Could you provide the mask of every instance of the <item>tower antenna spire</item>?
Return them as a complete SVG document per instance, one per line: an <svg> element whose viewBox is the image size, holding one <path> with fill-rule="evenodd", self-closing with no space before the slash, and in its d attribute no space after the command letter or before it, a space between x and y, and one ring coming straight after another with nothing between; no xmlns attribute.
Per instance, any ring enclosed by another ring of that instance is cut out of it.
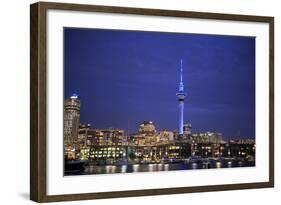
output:
<svg viewBox="0 0 281 205"><path fill-rule="evenodd" d="M183 77L183 62L181 58L180 63L180 77L179 88L179 92L184 92L184 88Z"/></svg>
<svg viewBox="0 0 281 205"><path fill-rule="evenodd" d="M180 81L182 84L183 80L183 63L181 58L181 62L180 60L181 64L180 71Z"/></svg>

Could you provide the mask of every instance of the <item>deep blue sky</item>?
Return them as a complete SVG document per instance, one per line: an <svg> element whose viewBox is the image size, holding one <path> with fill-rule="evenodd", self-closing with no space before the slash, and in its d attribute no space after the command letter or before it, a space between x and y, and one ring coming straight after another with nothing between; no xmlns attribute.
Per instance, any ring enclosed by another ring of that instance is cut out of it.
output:
<svg viewBox="0 0 281 205"><path fill-rule="evenodd" d="M189 34L150 32L64 28L64 75L65 99L73 93L77 93L81 100L81 123L89 123L96 128L104 128L113 127L128 130L128 120L130 124L130 132L136 131L139 123L150 119L155 123L157 130L167 129L174 130L178 128L178 102L176 96L178 87L180 59L183 58L185 88L187 95L185 102L184 121L193 125L193 132L206 131L214 131L223 133L225 139L241 136L255 138L255 37L249 37Z"/></svg>

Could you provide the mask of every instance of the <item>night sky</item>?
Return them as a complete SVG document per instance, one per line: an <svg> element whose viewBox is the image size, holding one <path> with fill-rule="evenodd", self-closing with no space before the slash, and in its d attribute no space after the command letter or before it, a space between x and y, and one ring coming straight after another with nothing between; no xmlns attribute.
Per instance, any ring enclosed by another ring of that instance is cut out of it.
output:
<svg viewBox="0 0 281 205"><path fill-rule="evenodd" d="M64 28L64 97L68 98L74 93L78 94L81 101L81 123L89 123L95 128L120 128L127 131L129 126L130 133L135 132L141 122L149 120L153 121L158 131L165 129L172 131L178 129L178 103L176 95L179 78L180 59L183 59L185 91L187 95L185 101L184 122L192 124L192 132L207 131L222 132L225 139L240 137L255 138L255 37L249 37L189 34L110 30Z"/></svg>

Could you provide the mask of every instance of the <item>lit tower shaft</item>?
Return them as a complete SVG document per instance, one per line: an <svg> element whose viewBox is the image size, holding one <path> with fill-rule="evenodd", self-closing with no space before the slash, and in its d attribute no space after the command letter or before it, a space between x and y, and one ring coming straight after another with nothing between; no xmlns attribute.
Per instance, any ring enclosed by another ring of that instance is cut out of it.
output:
<svg viewBox="0 0 281 205"><path fill-rule="evenodd" d="M184 106L184 100L186 96L185 92L184 91L183 74L183 65L182 60L181 58L180 65L180 80L178 92L176 93L179 103L179 134L183 134L183 122Z"/></svg>

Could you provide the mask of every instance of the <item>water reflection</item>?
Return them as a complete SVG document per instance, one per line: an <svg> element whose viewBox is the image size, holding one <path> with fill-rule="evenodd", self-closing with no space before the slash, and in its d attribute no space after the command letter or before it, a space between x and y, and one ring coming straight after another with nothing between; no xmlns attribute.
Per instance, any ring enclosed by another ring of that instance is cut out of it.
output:
<svg viewBox="0 0 281 205"><path fill-rule="evenodd" d="M118 166L109 165L105 166L106 168L106 173L116 173L116 167Z"/></svg>
<svg viewBox="0 0 281 205"><path fill-rule="evenodd" d="M172 163L166 164L168 163L150 164L139 164L115 165L103 165L105 166L99 165L89 165L85 166L85 170L78 174L104 174L121 173L144 172L166 171L175 170L187 170L204 169L221 168L244 167L246 167L255 166L255 162L230 161L207 161L209 160L202 162L176 163ZM67 175L74 175L74 173L69 172L71 173L67 173Z"/></svg>
<svg viewBox="0 0 281 205"><path fill-rule="evenodd" d="M192 169L197 169L198 166L197 163L192 163Z"/></svg>
<svg viewBox="0 0 281 205"><path fill-rule="evenodd" d="M155 171L154 166L154 164L149 164L148 167L149 168L148 171L150 172Z"/></svg>
<svg viewBox="0 0 281 205"><path fill-rule="evenodd" d="M164 167L164 171L169 171L169 164L165 164Z"/></svg>
<svg viewBox="0 0 281 205"><path fill-rule="evenodd" d="M121 171L122 173L126 173L127 169L127 165L122 165L121 167Z"/></svg>
<svg viewBox="0 0 281 205"><path fill-rule="evenodd" d="M227 162L228 169L229 168L233 167L232 166L232 162L231 161Z"/></svg>
<svg viewBox="0 0 281 205"><path fill-rule="evenodd" d="M141 165L137 164L134 164L133 167L133 172L139 172L139 166Z"/></svg>
<svg viewBox="0 0 281 205"><path fill-rule="evenodd" d="M216 162L216 168L221 168L222 165L221 162Z"/></svg>

